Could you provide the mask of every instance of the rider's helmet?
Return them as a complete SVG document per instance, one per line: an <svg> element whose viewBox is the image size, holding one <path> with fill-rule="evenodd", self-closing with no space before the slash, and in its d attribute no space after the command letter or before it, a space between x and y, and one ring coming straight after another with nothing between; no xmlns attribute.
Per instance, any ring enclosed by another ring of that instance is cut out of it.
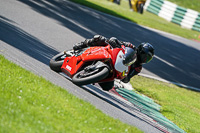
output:
<svg viewBox="0 0 200 133"><path fill-rule="evenodd" d="M141 63L147 63L151 61L154 55L154 50L153 46L149 43L143 43L139 45L138 48L138 58Z"/></svg>
<svg viewBox="0 0 200 133"><path fill-rule="evenodd" d="M133 64L136 60L137 58L137 53L136 55L137 51L132 48L128 47L126 47L124 56L123 57L123 63L125 66L129 66Z"/></svg>

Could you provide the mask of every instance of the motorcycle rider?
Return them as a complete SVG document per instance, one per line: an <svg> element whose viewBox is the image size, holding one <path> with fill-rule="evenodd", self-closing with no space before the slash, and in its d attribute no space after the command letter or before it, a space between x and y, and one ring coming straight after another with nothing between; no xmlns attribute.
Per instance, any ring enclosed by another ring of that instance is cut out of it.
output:
<svg viewBox="0 0 200 133"><path fill-rule="evenodd" d="M153 46L149 43L142 43L137 47L136 47L132 44L130 42L126 42L120 41L116 38L114 37L109 38L109 39L101 35L95 35L93 38L89 39L87 39L84 41L83 42L74 44L73 47L74 50L78 50L84 48L94 46L107 46L108 44L108 43L114 48L121 48L121 45L125 45L123 46L128 47L132 48L128 50L125 53L125 55L123 61L124 65L131 66L131 68L128 74L122 81L122 82L127 83L129 82L131 78L141 72L142 68L142 64L143 64L147 63L151 61L154 55L154 50ZM107 90L107 91L113 88L114 84L114 81L109 81L111 82L107 82L99 83L103 90Z"/></svg>

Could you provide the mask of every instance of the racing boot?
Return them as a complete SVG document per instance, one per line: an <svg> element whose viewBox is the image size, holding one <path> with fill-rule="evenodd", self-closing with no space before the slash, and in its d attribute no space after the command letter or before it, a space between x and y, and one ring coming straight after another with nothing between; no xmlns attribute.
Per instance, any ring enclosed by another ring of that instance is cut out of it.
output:
<svg viewBox="0 0 200 133"><path fill-rule="evenodd" d="M77 50L88 47L89 45L89 43L90 39L86 39L84 42L74 44L73 47L74 50Z"/></svg>
<svg viewBox="0 0 200 133"><path fill-rule="evenodd" d="M100 35L96 35L91 39L87 39L83 42L74 44L73 47L74 50L77 50L91 46L106 46L107 44L105 42L107 39L104 37Z"/></svg>
<svg viewBox="0 0 200 133"><path fill-rule="evenodd" d="M82 41L81 43L77 43L73 45L73 49L76 50L78 50L86 47Z"/></svg>

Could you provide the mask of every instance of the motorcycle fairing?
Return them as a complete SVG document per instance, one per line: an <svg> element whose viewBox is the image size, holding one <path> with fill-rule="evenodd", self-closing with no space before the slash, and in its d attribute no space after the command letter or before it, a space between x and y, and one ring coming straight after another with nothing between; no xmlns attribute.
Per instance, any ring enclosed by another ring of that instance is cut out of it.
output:
<svg viewBox="0 0 200 133"><path fill-rule="evenodd" d="M106 47L91 47L85 51L81 56L82 60L82 61L86 62L85 61L102 60L106 59L111 58L110 54L108 52Z"/></svg>
<svg viewBox="0 0 200 133"><path fill-rule="evenodd" d="M107 50L107 48L105 47L91 47L86 50L82 54L78 56L66 57L63 64L61 68L62 71L70 77L72 78L75 73L77 73L86 62L101 60L103 60L111 58L111 56Z"/></svg>
<svg viewBox="0 0 200 133"><path fill-rule="evenodd" d="M73 74L74 75L76 72L77 65L76 67L76 65L78 60L76 56L71 56L73 57L66 57L61 68L62 72L63 72L69 76L71 79Z"/></svg>

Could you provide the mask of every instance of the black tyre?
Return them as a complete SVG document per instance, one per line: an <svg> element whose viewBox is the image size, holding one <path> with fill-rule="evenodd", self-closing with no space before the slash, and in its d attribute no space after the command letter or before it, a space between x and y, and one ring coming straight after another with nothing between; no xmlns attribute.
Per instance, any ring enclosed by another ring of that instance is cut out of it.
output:
<svg viewBox="0 0 200 133"><path fill-rule="evenodd" d="M143 9L144 11L143 7L144 9L144 4L140 4L139 10L138 10L140 14L143 14Z"/></svg>
<svg viewBox="0 0 200 133"><path fill-rule="evenodd" d="M50 64L49 65L52 70L57 72L61 72L61 67L63 63L65 58L70 56L72 55L64 53L64 51L56 55L50 60Z"/></svg>
<svg viewBox="0 0 200 133"><path fill-rule="evenodd" d="M89 72L84 69L85 70L82 70L74 75L72 79L72 82L76 84L77 85L84 85L88 84L95 83L105 78L109 75L109 71L108 67L104 67L102 68L96 69L92 71L89 71Z"/></svg>

